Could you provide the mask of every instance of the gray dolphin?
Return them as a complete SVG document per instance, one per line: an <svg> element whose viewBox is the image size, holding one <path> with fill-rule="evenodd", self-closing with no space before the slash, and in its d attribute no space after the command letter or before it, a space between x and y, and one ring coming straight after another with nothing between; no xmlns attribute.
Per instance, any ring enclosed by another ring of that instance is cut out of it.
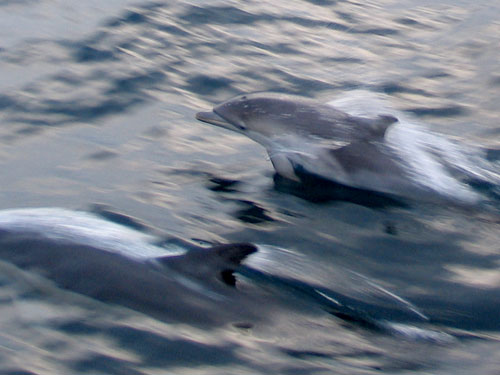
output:
<svg viewBox="0 0 500 375"><path fill-rule="evenodd" d="M53 208L0 210L0 271L27 281L36 288L57 292L61 289L83 295L108 304L123 306L169 323L185 323L206 328L232 324L236 326L249 327L257 323L270 322L294 311L304 314L329 314L370 328L392 330L376 314L418 321L427 320L411 304L388 292L380 293L381 289L359 279L358 284L366 286L366 292L355 297L342 294L323 286L306 283L294 278L295 272L274 275L273 261L264 255L256 259L257 263L267 265L261 270L242 264L245 258L257 252L257 247L247 243L228 244L205 248L181 243L182 254L172 241L169 247L164 247L158 237L108 221L90 213ZM234 272L245 277L244 288L236 278ZM287 257L284 261L294 261Z"/></svg>
<svg viewBox="0 0 500 375"><path fill-rule="evenodd" d="M45 290L48 282L55 290L62 289L77 293L103 302L127 307L166 322L183 322L195 325L216 325L233 322L237 323L254 317L245 307L244 297L236 289L233 274L245 257L257 251L256 247L247 243L220 245L206 249L192 246L186 254L169 254L167 249L146 242L147 235L101 219L93 215L82 212L53 209L18 210L0 211L0 268L23 278L23 273L42 278L33 285L41 285ZM151 257L151 250L165 255ZM135 249L146 254L134 253ZM129 254L127 246L133 249Z"/></svg>
<svg viewBox="0 0 500 375"><path fill-rule="evenodd" d="M195 116L198 120L232 130L245 135L264 146L277 173L289 179L300 181L299 172L303 172L352 187L362 189L414 198L422 198L427 193L436 194L431 184L422 184L420 176L397 148L387 142L386 134L399 120L391 115L382 115L372 118L353 116L330 105L301 97L272 93L257 93L235 97L213 108L212 112L200 112Z"/></svg>

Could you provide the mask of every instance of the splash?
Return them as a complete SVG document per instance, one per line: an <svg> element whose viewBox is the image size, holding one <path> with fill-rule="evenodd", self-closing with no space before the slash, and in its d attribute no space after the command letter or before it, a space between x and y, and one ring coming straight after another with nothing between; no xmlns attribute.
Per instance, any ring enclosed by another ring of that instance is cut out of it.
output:
<svg viewBox="0 0 500 375"><path fill-rule="evenodd" d="M405 172L413 182L425 190L454 201L459 201L466 204L476 204L486 199L473 186L479 184L494 186L500 186L500 175L497 171L499 167L487 160L485 151L473 146L456 142L433 132L425 125L410 115L392 108L384 95L365 91L352 91L345 96L327 103L352 115L371 118L384 114L389 114L398 118L399 122L390 128L386 134L387 146L401 158Z"/></svg>
<svg viewBox="0 0 500 375"><path fill-rule="evenodd" d="M165 255L166 249L156 245L157 237L152 235L135 230L119 224L104 220L96 215L81 211L75 211L59 208L30 208L0 211L0 228L20 233L27 231L54 240L70 243L84 243L91 246L95 246L105 251L115 252L123 255L141 259Z"/></svg>
<svg viewBox="0 0 500 375"><path fill-rule="evenodd" d="M317 302L331 307L335 310L351 317L358 316L378 327L380 325L374 322L383 320L389 316L397 316L404 320L426 322L430 319L412 303L380 285L375 281L364 275L339 266L334 268L323 264L292 250L265 244L258 244L259 251L248 258L246 265L270 277L276 282L282 281L281 285L288 284L295 290L299 290Z"/></svg>

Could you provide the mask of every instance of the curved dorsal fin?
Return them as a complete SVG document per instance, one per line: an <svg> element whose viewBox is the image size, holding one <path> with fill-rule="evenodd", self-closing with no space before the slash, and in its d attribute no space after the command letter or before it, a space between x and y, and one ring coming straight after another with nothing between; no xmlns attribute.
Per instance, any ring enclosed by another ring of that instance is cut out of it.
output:
<svg viewBox="0 0 500 375"><path fill-rule="evenodd" d="M226 284L234 286L235 282L233 273L236 269L247 256L257 251L257 246L247 243L236 243L234 244L225 244L219 245L206 249L202 248L190 250L185 255L156 257L156 261L169 268L192 277L209 280L215 277Z"/></svg>
<svg viewBox="0 0 500 375"><path fill-rule="evenodd" d="M388 128L393 124L399 121L397 118L391 115L379 115L376 119L370 120L370 124L369 126L370 130L370 134L374 136L379 138L383 138Z"/></svg>

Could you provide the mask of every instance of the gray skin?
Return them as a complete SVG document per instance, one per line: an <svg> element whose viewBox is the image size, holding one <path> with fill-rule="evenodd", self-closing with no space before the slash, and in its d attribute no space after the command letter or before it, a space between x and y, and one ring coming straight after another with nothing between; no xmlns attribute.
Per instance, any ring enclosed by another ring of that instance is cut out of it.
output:
<svg viewBox="0 0 500 375"><path fill-rule="evenodd" d="M236 288L233 273L245 257L258 250L251 244L232 244L216 246L209 249L195 248L184 255L169 256L140 260L84 244L73 243L52 239L30 231L14 232L0 229L0 261L4 264L10 264L23 271L40 276L54 284L56 288L63 289L81 294L103 302L127 307L166 322L185 323L202 326L211 326L255 320L255 316L249 311L241 293Z"/></svg>
<svg viewBox="0 0 500 375"><path fill-rule="evenodd" d="M255 93L236 97L217 106L210 112L200 112L195 116L198 120L238 132L247 136L265 147L277 173L287 178L299 181L297 170L352 187L407 196L413 193L418 193L416 186L409 180L403 161L386 143L384 137L388 128L399 120L388 114L372 119L352 116L329 105L319 103L310 99L275 93Z"/></svg>

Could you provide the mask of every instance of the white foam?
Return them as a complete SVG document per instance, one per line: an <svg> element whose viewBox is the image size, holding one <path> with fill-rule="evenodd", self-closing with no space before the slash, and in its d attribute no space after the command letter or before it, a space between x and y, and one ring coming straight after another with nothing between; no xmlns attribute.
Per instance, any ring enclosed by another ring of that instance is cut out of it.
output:
<svg viewBox="0 0 500 375"><path fill-rule="evenodd" d="M383 95L360 90L349 92L346 96L326 103L352 115L371 118L384 114L390 114L398 118L399 122L389 128L385 137L388 146L403 160L406 165L402 165L406 173L417 186L421 186L424 190L433 191L445 197L459 200L465 203L474 203L480 201L482 197L470 187L457 179L450 172L449 168L464 173L464 176L479 178L496 183L500 183L500 176L487 168L486 163L477 150L451 141L445 137L432 132L424 125L409 115L390 107L387 98Z"/></svg>
<svg viewBox="0 0 500 375"><path fill-rule="evenodd" d="M93 214L81 211L75 211L58 208L30 208L28 209L17 209L0 211L0 229L21 233L25 232L32 233L51 239L68 243L83 244L97 247L102 250L119 253L123 255L140 259L164 255L169 251L153 243L157 240L155 236L135 230L125 226L105 220Z"/></svg>
<svg viewBox="0 0 500 375"><path fill-rule="evenodd" d="M389 304L423 320L429 320L421 311L409 301L399 296L362 274L340 267L327 266L319 261L288 249L269 245L258 244L259 251L253 254L246 260L245 264L261 272L276 276L299 281L306 283L315 288L316 292L337 305L338 301L329 300L333 297L321 291L322 287L355 299L359 299L365 302L375 304L380 303L385 305Z"/></svg>
<svg viewBox="0 0 500 375"><path fill-rule="evenodd" d="M455 337L445 332L424 328L417 327L412 325L389 322L386 322L382 325L387 329L393 334L403 337L410 340L423 341L431 341L440 344L447 344L456 341Z"/></svg>

